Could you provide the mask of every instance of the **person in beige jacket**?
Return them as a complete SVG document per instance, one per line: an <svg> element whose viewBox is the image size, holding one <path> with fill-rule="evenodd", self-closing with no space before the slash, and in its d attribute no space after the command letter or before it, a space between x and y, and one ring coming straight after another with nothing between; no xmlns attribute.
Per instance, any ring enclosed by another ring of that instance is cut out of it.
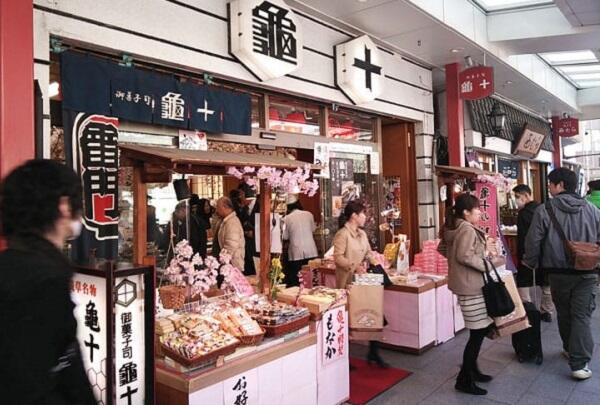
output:
<svg viewBox="0 0 600 405"><path fill-rule="evenodd" d="M464 193L455 198L455 204L448 216L441 233L442 240L438 249L440 253L447 257L449 266L448 279L448 285L450 290L457 295L465 323L466 328L470 329L470 336L464 351L462 368L457 378L455 388L459 391L476 395L485 395L487 391L477 386L475 382L490 382L493 377L481 373L477 365L477 359L484 339L489 331L493 321L488 315L482 291L484 283L483 275L486 270L485 258L488 254L486 246L486 237L483 231L476 227L481 217L478 198L468 193Z"/></svg>
<svg viewBox="0 0 600 405"><path fill-rule="evenodd" d="M231 200L226 197L222 197L217 201L216 212L221 219L216 226L217 239L221 252L225 251L231 255L231 264L241 271L244 271L245 243L243 228L239 219L236 214Z"/></svg>
<svg viewBox="0 0 600 405"><path fill-rule="evenodd" d="M351 201L346 206L340 224L340 228L336 234L333 241L334 251L334 261L336 265L336 287L339 289L347 288L353 281L353 276L356 271L365 271L369 263L374 264L373 257L369 242L366 233L363 229L367 218L364 205L357 201ZM370 341L369 350L367 359L369 363L375 363L382 368L387 368L388 366L383 360L379 353L377 341Z"/></svg>

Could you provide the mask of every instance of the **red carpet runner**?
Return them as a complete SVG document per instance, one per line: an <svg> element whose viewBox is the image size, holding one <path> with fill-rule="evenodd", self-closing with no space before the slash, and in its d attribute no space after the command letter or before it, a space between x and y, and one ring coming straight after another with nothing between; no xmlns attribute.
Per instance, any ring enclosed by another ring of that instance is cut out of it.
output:
<svg viewBox="0 0 600 405"><path fill-rule="evenodd" d="M364 405L370 400L374 398L411 374L410 372L392 367L385 369L380 368L375 365L369 365L366 361L350 357L350 364L357 368L350 371L350 399L349 403L353 405Z"/></svg>

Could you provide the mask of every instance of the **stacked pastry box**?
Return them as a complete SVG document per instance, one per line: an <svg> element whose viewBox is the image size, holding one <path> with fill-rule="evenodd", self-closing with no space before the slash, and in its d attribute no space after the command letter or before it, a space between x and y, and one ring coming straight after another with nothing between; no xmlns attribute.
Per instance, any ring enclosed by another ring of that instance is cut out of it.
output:
<svg viewBox="0 0 600 405"><path fill-rule="evenodd" d="M291 287L279 292L277 296L277 300L290 304L305 307L310 313L313 320L321 319L323 313L335 307L347 305L347 294L346 290L335 289L319 286L311 288Z"/></svg>
<svg viewBox="0 0 600 405"><path fill-rule="evenodd" d="M448 262L446 258L437 251L440 240L438 239L425 241L424 240L422 252L415 255L414 262L415 266L421 269L422 272L427 273L448 274Z"/></svg>
<svg viewBox="0 0 600 405"><path fill-rule="evenodd" d="M164 355L173 361L169 365L180 365L187 369L193 369L221 363L253 351L257 345L264 343L265 347L272 345L272 342L263 342L265 336L276 337L292 333L302 329L308 332L309 313L307 309L277 302L270 302L264 295L253 295L249 297L230 297L218 299L200 306L188 312L182 311L156 320L156 333L158 339L159 355Z"/></svg>

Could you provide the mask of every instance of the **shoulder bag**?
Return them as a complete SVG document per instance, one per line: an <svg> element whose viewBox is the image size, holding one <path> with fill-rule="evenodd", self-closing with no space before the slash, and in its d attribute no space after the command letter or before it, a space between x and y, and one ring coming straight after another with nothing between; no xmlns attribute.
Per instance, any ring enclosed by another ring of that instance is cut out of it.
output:
<svg viewBox="0 0 600 405"><path fill-rule="evenodd" d="M495 267L490 261L484 259L484 263L486 270L483 274L484 282L482 289L488 315L492 317L498 317L505 316L511 313L515 310L515 306L510 294ZM496 276L497 280L494 279L490 273L489 266L491 266Z"/></svg>
<svg viewBox="0 0 600 405"><path fill-rule="evenodd" d="M600 246L596 243L568 240L562 227L559 223L557 219L553 208L549 201L544 205L547 211L553 224L557 231L563 243L565 253L567 261L572 268L578 271L591 271L596 269L600 263Z"/></svg>

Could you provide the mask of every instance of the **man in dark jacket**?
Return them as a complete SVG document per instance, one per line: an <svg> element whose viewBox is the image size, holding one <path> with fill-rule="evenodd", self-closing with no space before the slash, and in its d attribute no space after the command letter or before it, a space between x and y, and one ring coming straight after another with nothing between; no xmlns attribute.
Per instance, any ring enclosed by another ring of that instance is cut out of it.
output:
<svg viewBox="0 0 600 405"><path fill-rule="evenodd" d="M525 240L535 213L536 208L540 205L533 198L531 188L527 185L521 184L512 189L519 209L517 220L517 254L519 262L518 271L516 277L516 281L520 296L523 301L532 302L530 288L534 287L534 282L533 271L528 267L522 264L523 257L525 250ZM535 273L535 285L542 287L542 296L540 308L542 321L551 322L552 318L553 307L550 286L542 273L538 268Z"/></svg>
<svg viewBox="0 0 600 405"><path fill-rule="evenodd" d="M96 403L84 369L79 346L76 337L77 324L73 314L74 305L70 298L71 265L61 251L66 240L77 236L81 228L82 195L80 179L72 170L61 164L47 160L28 161L8 175L0 186L0 223L2 234L8 241L8 249L0 253L0 345L0 402L13 405L21 404L58 405L91 405Z"/></svg>
<svg viewBox="0 0 600 405"><path fill-rule="evenodd" d="M575 271L567 257L563 243L556 229L553 225L546 204L537 208L526 240L523 262L531 268L541 267L544 272L548 273L554 303L556 307L559 330L566 356L568 356L573 378L581 380L590 378L592 373L588 366L592 356L594 343L590 327L591 316L595 308L595 300L598 277L597 271ZM564 167L552 171L549 175L549 191L554 198L547 203L554 213L568 240L600 243L600 210L575 193L577 185L577 175Z"/></svg>

